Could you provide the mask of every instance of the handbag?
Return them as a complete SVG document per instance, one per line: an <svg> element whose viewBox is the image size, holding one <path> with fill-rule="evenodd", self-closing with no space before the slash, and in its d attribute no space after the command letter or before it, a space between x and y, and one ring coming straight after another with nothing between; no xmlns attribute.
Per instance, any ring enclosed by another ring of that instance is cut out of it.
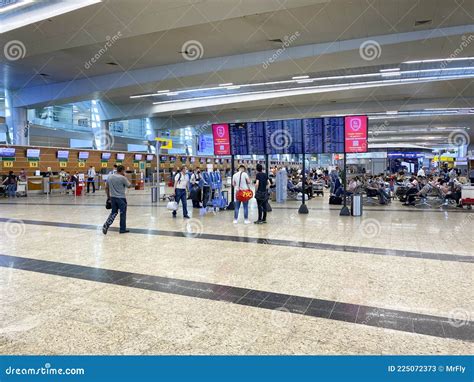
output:
<svg viewBox="0 0 474 382"><path fill-rule="evenodd" d="M236 199L241 202L246 202L253 198L253 191L249 189L245 190L239 189L237 192L236 195ZM239 188L240 188L241 184L242 172L240 175L239 184Z"/></svg>
<svg viewBox="0 0 474 382"><path fill-rule="evenodd" d="M175 201L169 201L167 205L167 209L172 211L176 211L178 208L178 203Z"/></svg>
<svg viewBox="0 0 474 382"><path fill-rule="evenodd" d="M112 206L111 199L107 199L106 201L105 208L108 210L112 209Z"/></svg>

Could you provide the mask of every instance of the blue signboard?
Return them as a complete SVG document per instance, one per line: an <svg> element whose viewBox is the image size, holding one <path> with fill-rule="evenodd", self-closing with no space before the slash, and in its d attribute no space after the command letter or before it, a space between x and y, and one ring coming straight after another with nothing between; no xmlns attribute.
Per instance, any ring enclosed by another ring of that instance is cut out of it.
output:
<svg viewBox="0 0 474 382"><path fill-rule="evenodd" d="M344 153L344 142L345 138L344 131L344 117L330 117L326 118L323 118L323 153Z"/></svg>
<svg viewBox="0 0 474 382"><path fill-rule="evenodd" d="M265 128L263 122L248 122L247 124L248 153L255 155L263 155L266 153L265 148Z"/></svg>
<svg viewBox="0 0 474 382"><path fill-rule="evenodd" d="M305 153L314 154L318 154L323 153L323 122L322 118L311 118L302 120L303 128L304 149Z"/></svg>
<svg viewBox="0 0 474 382"><path fill-rule="evenodd" d="M290 141L287 146L286 151L287 154L303 154L303 144L302 123L302 119L294 119L292 120L283 120L283 131L287 133L289 137L291 137Z"/></svg>
<svg viewBox="0 0 474 382"><path fill-rule="evenodd" d="M230 123L229 125L231 145L231 155L249 155L248 138L247 127L247 123Z"/></svg>

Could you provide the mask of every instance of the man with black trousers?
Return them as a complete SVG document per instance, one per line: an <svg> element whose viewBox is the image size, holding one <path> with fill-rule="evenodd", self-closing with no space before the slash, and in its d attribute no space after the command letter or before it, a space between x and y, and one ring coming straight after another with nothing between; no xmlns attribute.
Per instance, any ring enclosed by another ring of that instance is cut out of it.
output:
<svg viewBox="0 0 474 382"><path fill-rule="evenodd" d="M106 235L110 226L119 212L120 212L120 228L119 233L121 234L130 232L126 228L126 219L127 201L125 195L125 189L131 187L131 184L125 176L124 173L125 168L121 164L117 168L117 173L108 176L105 188L108 200L110 200L112 209L111 213L104 224L102 230L105 236Z"/></svg>
<svg viewBox="0 0 474 382"><path fill-rule="evenodd" d="M174 179L174 187L175 201L179 204L180 200L183 208L183 216L185 219L189 219L187 207L187 190L189 181L188 177L186 173L186 168L184 165L179 173L178 171ZM173 217L176 217L177 214L176 209L173 213Z"/></svg>

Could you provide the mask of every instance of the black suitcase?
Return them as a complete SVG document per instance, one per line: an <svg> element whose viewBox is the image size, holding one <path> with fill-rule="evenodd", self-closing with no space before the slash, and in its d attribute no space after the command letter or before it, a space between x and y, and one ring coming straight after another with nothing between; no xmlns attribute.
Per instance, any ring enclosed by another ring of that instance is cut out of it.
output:
<svg viewBox="0 0 474 382"><path fill-rule="evenodd" d="M342 203L342 197L338 196L331 195L329 199L329 204L336 205L341 205Z"/></svg>

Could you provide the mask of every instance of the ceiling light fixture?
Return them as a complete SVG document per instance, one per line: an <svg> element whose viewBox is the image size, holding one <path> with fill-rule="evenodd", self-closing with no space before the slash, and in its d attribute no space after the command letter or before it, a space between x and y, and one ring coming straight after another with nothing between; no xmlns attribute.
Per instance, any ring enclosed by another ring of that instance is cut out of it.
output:
<svg viewBox="0 0 474 382"><path fill-rule="evenodd" d="M12 10L17 8L22 7L33 2L33 0L22 0L24 1L20 1L10 4L12 5L3 6L5 7L0 8L0 14L11 11Z"/></svg>
<svg viewBox="0 0 474 382"><path fill-rule="evenodd" d="M226 87L231 86L234 84L232 83L224 83L217 85L220 87Z"/></svg>
<svg viewBox="0 0 474 382"><path fill-rule="evenodd" d="M293 76L292 79L294 80L305 79L309 78L309 75L301 75L299 76Z"/></svg>
<svg viewBox="0 0 474 382"><path fill-rule="evenodd" d="M413 64L424 63L441 62L445 61L449 62L454 61L471 60L474 59L474 57L465 57L459 58L446 58L434 59L418 60L406 61L402 63L405 64Z"/></svg>
<svg viewBox="0 0 474 382"><path fill-rule="evenodd" d="M382 69L379 71L383 73L384 72L400 71L400 68L390 68L386 69Z"/></svg>

